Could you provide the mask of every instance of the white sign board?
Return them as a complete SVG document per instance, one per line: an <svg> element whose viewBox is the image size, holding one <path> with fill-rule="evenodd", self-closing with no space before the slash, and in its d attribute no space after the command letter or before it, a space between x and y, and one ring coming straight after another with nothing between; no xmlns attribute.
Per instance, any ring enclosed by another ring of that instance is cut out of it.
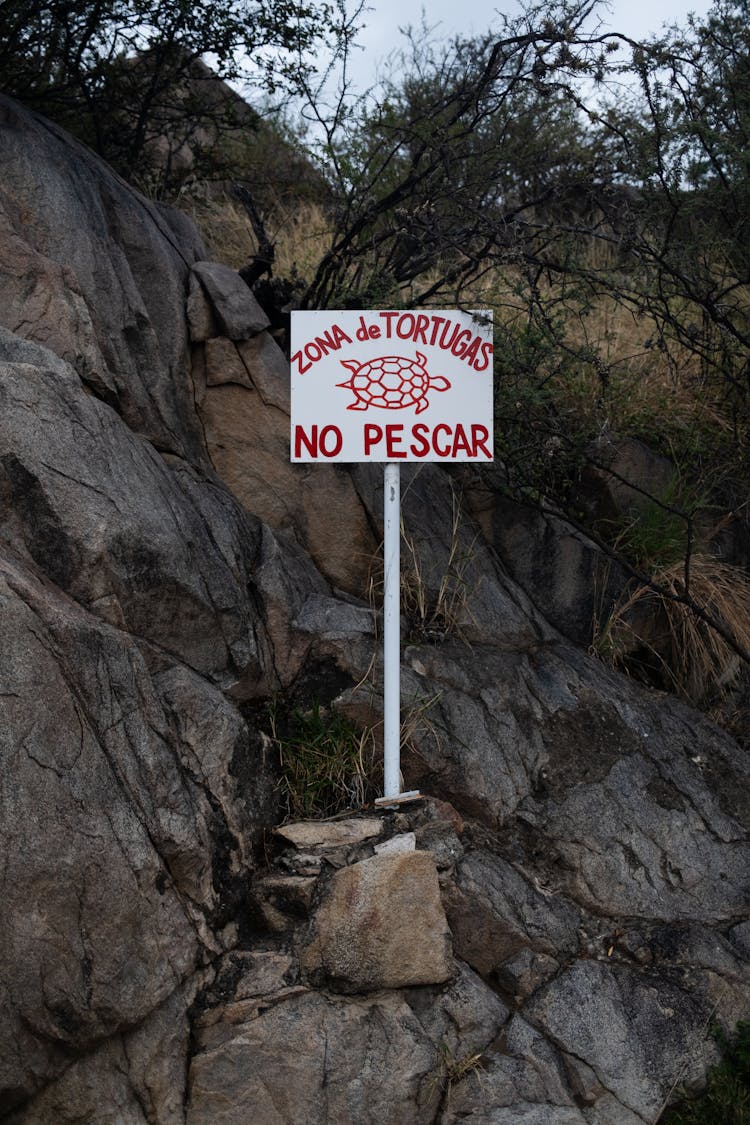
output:
<svg viewBox="0 0 750 1125"><path fill-rule="evenodd" d="M493 461L492 312L426 311L293 311L291 319L291 460L295 462L430 461Z"/></svg>

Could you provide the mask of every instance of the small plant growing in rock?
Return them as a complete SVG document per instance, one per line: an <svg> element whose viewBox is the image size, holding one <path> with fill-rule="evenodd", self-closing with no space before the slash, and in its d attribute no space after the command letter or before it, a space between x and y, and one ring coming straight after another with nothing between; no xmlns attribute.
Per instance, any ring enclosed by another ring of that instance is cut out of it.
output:
<svg viewBox="0 0 750 1125"><path fill-rule="evenodd" d="M444 640L450 636L462 637L463 631L462 625L471 614L469 603L470 588L467 579L467 571L472 560L471 555L461 551L457 522L453 530L449 554L443 571L436 583L428 582L416 542L402 530L403 554L404 558L401 577L401 596L403 612L409 624L409 639L418 642L434 642Z"/></svg>
<svg viewBox="0 0 750 1125"><path fill-rule="evenodd" d="M479 1072L482 1068L482 1053L468 1053L457 1057L444 1041L439 1048L440 1059L438 1072L432 1081L433 1087L438 1086L442 1089L441 1108L447 1108L453 1088L470 1074Z"/></svg>
<svg viewBox="0 0 750 1125"><path fill-rule="evenodd" d="M466 626L474 620L471 608L472 583L477 584L474 548L477 536L470 541L462 533L462 513L459 495L452 491L451 532L447 552L440 551L435 562L431 560L431 553L417 537L408 533L402 517L401 524L401 551L400 606L406 625L405 640L411 643L438 643L452 637L463 639ZM382 543L378 553L373 559L368 594L374 612L383 590Z"/></svg>
<svg viewBox="0 0 750 1125"><path fill-rule="evenodd" d="M279 784L286 815L291 818L325 818L352 807L361 807L372 795L368 776L371 772L373 752L373 731L360 728L332 706L324 708L317 702L307 711L297 710L289 717L285 734L279 733L276 717L272 715L272 736L278 749L281 774Z"/></svg>

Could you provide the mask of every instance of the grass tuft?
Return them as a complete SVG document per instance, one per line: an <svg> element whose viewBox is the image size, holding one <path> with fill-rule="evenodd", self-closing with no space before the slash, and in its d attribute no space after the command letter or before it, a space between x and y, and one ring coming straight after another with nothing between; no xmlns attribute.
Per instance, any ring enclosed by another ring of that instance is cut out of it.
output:
<svg viewBox="0 0 750 1125"><path fill-rule="evenodd" d="M634 652L645 649L662 672L666 687L694 703L704 705L722 697L734 685L741 668L737 653L720 634L695 615L688 604L677 599L687 596L725 627L743 649L750 649L750 579L735 567L711 556L695 554L691 558L686 572L685 560L654 569L653 580L660 590L643 584L626 593L614 609L595 646L598 653L616 666L628 668Z"/></svg>
<svg viewBox="0 0 750 1125"><path fill-rule="evenodd" d="M470 1075L480 1075L483 1067L483 1057L481 1052L473 1053L468 1053L462 1056L456 1056L444 1041L439 1047L439 1068L430 1085L430 1094L436 1087L441 1089L441 1107L446 1109L450 1106L451 1095L455 1086Z"/></svg>
<svg viewBox="0 0 750 1125"><path fill-rule="evenodd" d="M290 717L287 734L278 734L276 721L272 720L272 735L279 754L281 776L279 784L286 818L322 819L352 808L360 808L374 796L369 778L372 773L374 749L373 730L360 728L333 707L323 708L316 702L308 712L296 711Z"/></svg>

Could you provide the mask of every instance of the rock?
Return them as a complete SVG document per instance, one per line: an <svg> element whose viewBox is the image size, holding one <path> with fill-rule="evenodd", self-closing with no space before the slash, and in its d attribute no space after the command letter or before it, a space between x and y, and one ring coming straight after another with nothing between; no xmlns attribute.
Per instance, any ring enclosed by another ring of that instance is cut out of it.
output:
<svg viewBox="0 0 750 1125"><path fill-rule="evenodd" d="M251 291L235 270L216 262L200 261L193 264L193 270L209 297L216 320L223 334L231 340L246 340L270 326L270 321L258 304Z"/></svg>
<svg viewBox="0 0 750 1125"><path fill-rule="evenodd" d="M329 596L316 593L306 599L300 610L294 617L293 624L301 633L307 633L323 641L351 642L352 638L358 635L367 637L369 646L373 645L376 633L372 610L364 605L358 605Z"/></svg>
<svg viewBox="0 0 750 1125"><path fill-rule="evenodd" d="M282 1002L235 1029L234 1037L213 1050L198 1051L191 1062L186 1125L245 1125L249 1106L257 1122L306 1125L328 1125L334 1121L355 1121L360 1125L426 1125L433 1120L439 1092L430 1077L436 1062L436 1049L407 1003L397 994L353 1001L307 992Z"/></svg>
<svg viewBox="0 0 750 1125"><path fill-rule="evenodd" d="M250 377L234 342L225 337L216 337L206 341L205 346L206 381L209 387L232 383L252 387Z"/></svg>
<svg viewBox="0 0 750 1125"><path fill-rule="evenodd" d="M128 186L98 158L59 129L4 97L0 98L0 151L4 173L0 190L0 216L5 232L0 240L0 324L47 347L69 362L90 388L113 407L135 432L145 435L158 447L203 466L207 465L203 437L193 404L185 300L190 265L202 252L195 227L183 220L177 241L173 211L151 203Z"/></svg>
<svg viewBox="0 0 750 1125"><path fill-rule="evenodd" d="M454 804L496 826L514 821L527 859L545 886L559 890L595 911L667 919L731 919L745 910L744 875L748 860L747 828L750 812L744 797L750 776L750 764L733 741L705 718L676 700L650 694L561 641L508 652L493 648L467 650L457 644L406 649L401 691L406 711L409 699L428 701L413 737L414 759L406 746L402 766L407 786L453 796ZM455 739L441 737L443 731L462 732Z"/></svg>
<svg viewBox="0 0 750 1125"><path fill-rule="evenodd" d="M578 946L579 913L572 904L540 888L505 860L485 852L474 852L465 856L459 865L456 883L446 891L446 910L453 935L455 952L482 974L487 975L528 947L552 957L571 954Z"/></svg>
<svg viewBox="0 0 750 1125"><path fill-rule="evenodd" d="M396 835L381 843L375 845L374 850L376 855L381 855L400 854L414 851L416 847L416 837L413 832L409 832Z"/></svg>
<svg viewBox="0 0 750 1125"><path fill-rule="evenodd" d="M191 341L195 343L202 343L218 335L218 328L214 314L212 304L196 273L191 271L189 279L189 291L186 308Z"/></svg>
<svg viewBox="0 0 750 1125"><path fill-rule="evenodd" d="M235 383L209 387L200 407L210 457L217 473L245 508L277 530L293 534L297 541L304 544L320 571L335 586L357 596L364 597L379 544L346 466L290 464L290 423L288 413L288 367L275 344L260 336L253 341L239 345L253 380L252 389ZM249 355L249 348L255 346L256 355ZM284 364L283 380L279 369Z"/></svg>
<svg viewBox="0 0 750 1125"><path fill-rule="evenodd" d="M185 1062L190 1036L190 1025L187 1012L202 978L196 975L188 986L178 990L162 1005L152 1012L136 1030L114 1037L85 1057L74 1061L61 1077L28 1103L22 1112L3 1119L9 1125L77 1125L83 1121L106 1125L146 1125L156 1121L160 1125L184 1125Z"/></svg>
<svg viewBox="0 0 750 1125"><path fill-rule="evenodd" d="M675 465L670 459L653 451L643 442L635 438L616 437L601 440L593 452L599 468L589 471L598 478L599 486L606 491L606 502L620 515L636 514L654 504L655 500L665 500L668 504L670 489L674 489L676 473Z"/></svg>
<svg viewBox="0 0 750 1125"><path fill-rule="evenodd" d="M278 683L286 687L292 684L305 666L309 666L315 639L308 633L302 633L294 626L294 621L308 600L318 594L325 596L330 594L329 588L303 551L277 538L267 527L261 530L261 545L253 576L258 605L272 653L273 667ZM237 697L244 698L244 685L237 684Z"/></svg>
<svg viewBox="0 0 750 1125"><path fill-rule="evenodd" d="M279 992L293 983L295 976L295 960L290 954L275 950L233 951L223 958L210 991L212 1003L217 1004L226 999L241 1000L259 997Z"/></svg>
<svg viewBox="0 0 750 1125"><path fill-rule="evenodd" d="M182 768L218 801L227 827L236 841L235 848L229 857L231 867L223 873L224 880L234 880L241 894L253 865L252 848L277 818L278 796L271 774L272 748L268 739L255 732L252 740L247 724L235 706L215 687L190 669L183 666L172 666L154 675L154 682L166 714Z"/></svg>
<svg viewBox="0 0 750 1125"><path fill-rule="evenodd" d="M426 811L431 820L439 823L444 822L450 825L455 834L459 837L463 834L464 828L464 823L462 818L455 808L449 802L440 800L434 797L428 797L426 800Z"/></svg>
<svg viewBox="0 0 750 1125"><path fill-rule="evenodd" d="M474 524L462 510L460 496L450 478L435 464L405 464L402 468L401 496L404 539L402 546L402 613L405 618L404 639L432 643L459 638L469 644L501 644L522 647L539 643L553 635L549 625L535 609L522 591L510 580ZM352 467L352 478L372 526L383 529L382 467L371 462Z"/></svg>
<svg viewBox="0 0 750 1125"><path fill-rule="evenodd" d="M560 963L552 957L527 948L522 950L500 966L496 971L497 982L503 993L509 995L518 1007L542 985L560 970Z"/></svg>
<svg viewBox="0 0 750 1125"><path fill-rule="evenodd" d="M727 1034L732 1035L738 1021L745 1018L750 996L750 958L736 950L732 943L706 925L696 923L651 926L643 936L650 956L645 963L668 976L670 972L691 982L691 991L700 996L702 1002L710 1004L715 1012L714 1021L722 1026Z"/></svg>
<svg viewBox="0 0 750 1125"><path fill-rule="evenodd" d="M642 1125L643 1119L639 1115L632 1112L607 1091L603 1091L597 1099L595 1105L589 1108L585 1107L581 1110L585 1121L591 1125L600 1125L605 1122L609 1125Z"/></svg>
<svg viewBox="0 0 750 1125"><path fill-rule="evenodd" d="M429 851L432 855L437 867L440 872L453 871L457 862L464 850L459 839L446 822L436 821L423 825L416 830L415 837L419 850Z"/></svg>
<svg viewBox="0 0 750 1125"><path fill-rule="evenodd" d="M476 1125L584 1125L586 1118L573 1106L553 1106L547 1103L541 1105L516 1102L509 1107L485 1108L481 1090L467 1107L464 1090L448 1107L440 1120L442 1125L447 1125L458 1120L472 1122ZM452 1107L456 1103L460 1108L461 1118L454 1117ZM483 1072L475 1081L479 1082L486 1077ZM615 1125L608 1120L607 1125Z"/></svg>
<svg viewBox="0 0 750 1125"><path fill-rule="evenodd" d="M300 985L292 985L270 994L227 1004L198 1016L193 1023L194 1038L204 1052L215 1051L236 1038L239 1028L260 1016L270 1008L307 994L309 990Z"/></svg>
<svg viewBox="0 0 750 1125"><path fill-rule="evenodd" d="M625 568L609 557L587 537L555 516L541 514L511 501L496 497L493 504L491 524L485 532L508 572L550 622L574 643L588 647L595 638L597 627L608 619L615 603L625 588L630 576Z"/></svg>
<svg viewBox="0 0 750 1125"><path fill-rule="evenodd" d="M288 441L290 402L290 386L289 363L269 333L262 332L248 340L237 342L217 335L205 340L204 354L207 386L212 388L231 382L257 392L260 396L264 413L266 408L274 408L282 414L284 418L277 418L271 410L270 418L282 424Z"/></svg>
<svg viewBox="0 0 750 1125"><path fill-rule="evenodd" d="M5 665L0 731L3 783L0 792L0 830L5 858L1 888L5 908L5 925L0 957L5 999L0 1029L0 1100L9 1110L102 1041L140 1023L190 976L210 935L200 918L216 906L211 878L210 806L182 771L167 737L167 727L141 655L131 640L97 620L4 554L0 562L0 609Z"/></svg>
<svg viewBox="0 0 750 1125"><path fill-rule="evenodd" d="M411 646L405 649L401 673L403 722L410 733L402 751L402 769L407 787L448 798L463 813L497 824L507 818L532 789L534 773L545 759L544 728L540 720L543 707L559 708L558 696L568 694L563 678L549 677L531 692L527 687L533 655L523 648L504 651L488 646L470 648L454 641L438 645ZM444 738L444 731L456 731L456 737ZM360 689L359 697L364 698L367 689ZM382 673L378 662L378 683Z"/></svg>
<svg viewBox="0 0 750 1125"><path fill-rule="evenodd" d="M745 921L733 927L729 932L729 937L738 949L743 957L750 961L750 921Z"/></svg>
<svg viewBox="0 0 750 1125"><path fill-rule="evenodd" d="M317 881L313 876L278 875L269 875L258 880L255 885L256 893L271 903L276 910L298 917L306 917L311 904L312 897Z"/></svg>
<svg viewBox="0 0 750 1125"><path fill-rule="evenodd" d="M442 1074L437 1077L445 1081L448 1076L446 1071L468 1057L485 1052L498 1037L510 1017L510 1012L495 993L466 965L459 961L456 965L456 978L446 987L425 987L409 990L404 994L423 1027L440 1052Z"/></svg>
<svg viewBox="0 0 750 1125"><path fill-rule="evenodd" d="M247 1105L252 1105L259 1120L327 1124L333 1121L355 1121L364 1125L384 1122L425 1123L434 1121L445 1083L445 1061L482 1050L494 1040L509 1016L506 1008L466 966L459 966L457 979L447 988L423 987L366 999L341 999L310 992L268 998L268 1006L243 1023L226 1027L227 1037L213 1045L217 1025L198 1032L198 1049L191 1066L187 1125L221 1125L243 1121Z"/></svg>
<svg viewBox="0 0 750 1125"><path fill-rule="evenodd" d="M534 995L524 1014L563 1051L585 1062L598 1083L587 1096L594 1099L598 1089L609 1091L626 1109L648 1121L654 1121L677 1082L692 1082L704 1069L714 1052L706 1040L711 1013L709 1006L665 977L646 979L630 969L594 961L579 961Z"/></svg>
<svg viewBox="0 0 750 1125"><path fill-rule="evenodd" d="M312 940L304 952L302 963L308 973L324 978L330 988L343 992L358 992L444 982L455 972L450 950L450 936L440 900L440 893L434 861L424 851L371 857L333 874L314 918Z"/></svg>
<svg viewBox="0 0 750 1125"><path fill-rule="evenodd" d="M317 875L321 873L324 863L328 861L328 853L298 853L284 855L279 861L282 866L296 874L305 875Z"/></svg>
<svg viewBox="0 0 750 1125"><path fill-rule="evenodd" d="M237 347L251 381L251 385L256 389L266 407L274 407L288 418L290 411L290 377L289 364L285 356L271 335L264 332L246 341L237 342Z"/></svg>
<svg viewBox="0 0 750 1125"><path fill-rule="evenodd" d="M259 544L258 529L227 496L200 478L188 464L178 460L170 469L148 443L132 434L112 410L85 392L73 370L52 365L44 348L35 350L35 365L1 361L12 347L5 333L0 338L0 490L4 502L0 535L15 542L63 590L85 605L95 605L101 614L102 599L116 599L118 624L224 684L244 677L256 683L262 678L254 609L248 597L250 569Z"/></svg>
<svg viewBox="0 0 750 1125"><path fill-rule="evenodd" d="M508 1023L503 1053L490 1050L484 1055L478 1068L460 1077L451 1086L446 1099L446 1108L440 1119L441 1125L446 1125L465 1120L480 1123L510 1125L584 1125L585 1120L567 1087L566 1074L560 1055L550 1043L524 1020L517 1016Z"/></svg>
<svg viewBox="0 0 750 1125"><path fill-rule="evenodd" d="M362 842L383 835L384 821L376 817L358 817L349 819L329 821L307 821L284 824L273 831L284 840L292 844L297 848L334 847L349 845L353 846Z"/></svg>
<svg viewBox="0 0 750 1125"><path fill-rule="evenodd" d="M657 919L729 920L747 908L742 873L750 858L743 828L710 797L686 750L669 758L664 752L665 744L654 739L655 761L647 751L613 762L605 778L576 787L554 802L527 800L524 811L530 825L539 824L540 807L546 840L553 840L560 885L579 902L610 915L639 915Z"/></svg>

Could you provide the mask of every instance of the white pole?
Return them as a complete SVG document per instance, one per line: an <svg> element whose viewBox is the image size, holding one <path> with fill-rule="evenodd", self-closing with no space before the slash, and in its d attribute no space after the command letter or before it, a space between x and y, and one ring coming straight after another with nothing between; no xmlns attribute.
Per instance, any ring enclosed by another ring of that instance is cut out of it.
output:
<svg viewBox="0 0 750 1125"><path fill-rule="evenodd" d="M384 798L395 797L400 794L400 464L386 462L384 475Z"/></svg>

